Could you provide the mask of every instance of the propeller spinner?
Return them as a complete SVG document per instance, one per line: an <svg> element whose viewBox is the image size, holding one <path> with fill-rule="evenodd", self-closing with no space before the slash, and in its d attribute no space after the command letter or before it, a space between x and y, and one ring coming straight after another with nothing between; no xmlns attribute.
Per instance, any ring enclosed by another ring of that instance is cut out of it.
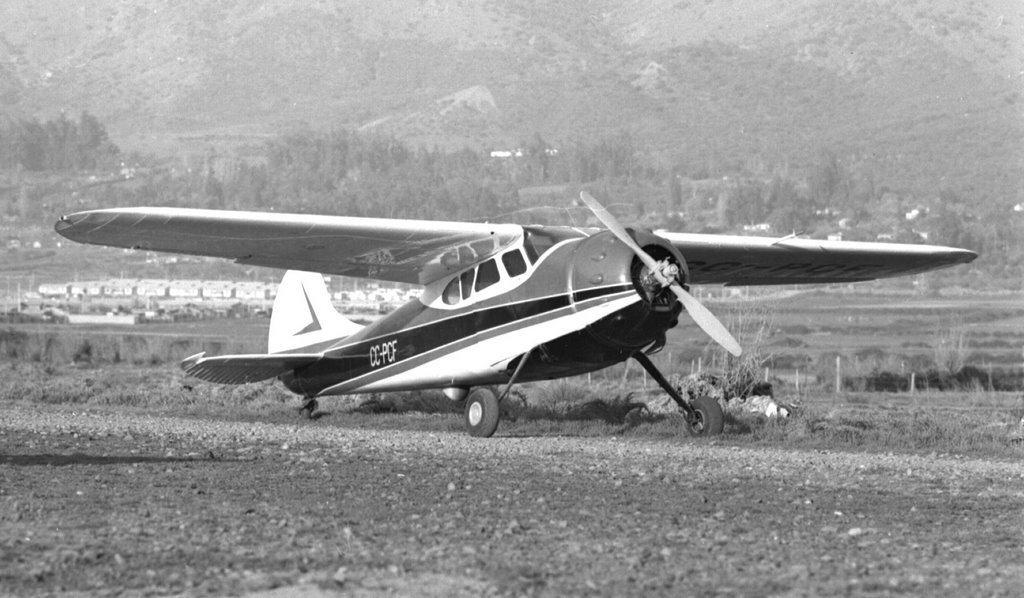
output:
<svg viewBox="0 0 1024 598"><path fill-rule="evenodd" d="M614 216L586 191L581 191L580 198L596 216L614 235L634 252L663 287L671 289L695 323L711 338L733 355L739 357L742 352L740 345L722 323L702 304L679 284L678 279L679 269L677 265L665 260L658 261L638 245Z"/></svg>

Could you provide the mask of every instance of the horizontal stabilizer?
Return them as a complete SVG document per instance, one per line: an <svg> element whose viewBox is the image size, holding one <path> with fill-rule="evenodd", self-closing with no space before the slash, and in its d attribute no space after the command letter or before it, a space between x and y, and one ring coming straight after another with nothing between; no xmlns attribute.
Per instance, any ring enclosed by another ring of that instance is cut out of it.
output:
<svg viewBox="0 0 1024 598"><path fill-rule="evenodd" d="M258 354L205 357L205 353L200 353L184 359L181 364L186 373L206 381L224 384L244 384L269 379L303 366L313 363L322 358L322 353L302 354L280 354L270 355Z"/></svg>

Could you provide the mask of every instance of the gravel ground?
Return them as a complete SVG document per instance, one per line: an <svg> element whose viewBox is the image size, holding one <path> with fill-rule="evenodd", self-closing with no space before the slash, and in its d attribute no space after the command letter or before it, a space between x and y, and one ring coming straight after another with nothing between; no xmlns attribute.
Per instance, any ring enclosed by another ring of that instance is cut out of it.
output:
<svg viewBox="0 0 1024 598"><path fill-rule="evenodd" d="M1019 595L1024 585L1024 464L951 457L737 448L706 441L563 437L475 439L459 434L345 428L344 416L285 424L221 421L110 411L84 411L14 404L0 412L0 594L183 595L233 594L266 596L703 595Z"/></svg>

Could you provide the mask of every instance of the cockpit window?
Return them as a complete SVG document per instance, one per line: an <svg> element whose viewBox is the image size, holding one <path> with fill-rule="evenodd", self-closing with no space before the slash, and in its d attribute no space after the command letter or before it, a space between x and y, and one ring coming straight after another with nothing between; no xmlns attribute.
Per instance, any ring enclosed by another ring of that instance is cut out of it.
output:
<svg viewBox="0 0 1024 598"><path fill-rule="evenodd" d="M474 290L478 292L496 283L500 278L498 266L493 258L482 263L478 267L478 272Z"/></svg>
<svg viewBox="0 0 1024 598"><path fill-rule="evenodd" d="M531 264L535 264L544 253L557 243L561 239L557 239L553 236L537 229L524 228L524 247L527 256Z"/></svg>
<svg viewBox="0 0 1024 598"><path fill-rule="evenodd" d="M510 277L518 276L526 272L527 267L522 254L519 249L514 249L503 254L501 259L506 271Z"/></svg>

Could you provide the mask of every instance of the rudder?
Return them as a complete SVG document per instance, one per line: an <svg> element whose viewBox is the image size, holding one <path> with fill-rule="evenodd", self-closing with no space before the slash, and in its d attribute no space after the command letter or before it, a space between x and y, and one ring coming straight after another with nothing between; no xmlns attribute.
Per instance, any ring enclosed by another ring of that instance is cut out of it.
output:
<svg viewBox="0 0 1024 598"><path fill-rule="evenodd" d="M288 270L282 279L274 302L268 338L268 353L277 353L303 351L325 347L329 343L350 336L363 328L337 312L332 303L322 275L318 273Z"/></svg>

